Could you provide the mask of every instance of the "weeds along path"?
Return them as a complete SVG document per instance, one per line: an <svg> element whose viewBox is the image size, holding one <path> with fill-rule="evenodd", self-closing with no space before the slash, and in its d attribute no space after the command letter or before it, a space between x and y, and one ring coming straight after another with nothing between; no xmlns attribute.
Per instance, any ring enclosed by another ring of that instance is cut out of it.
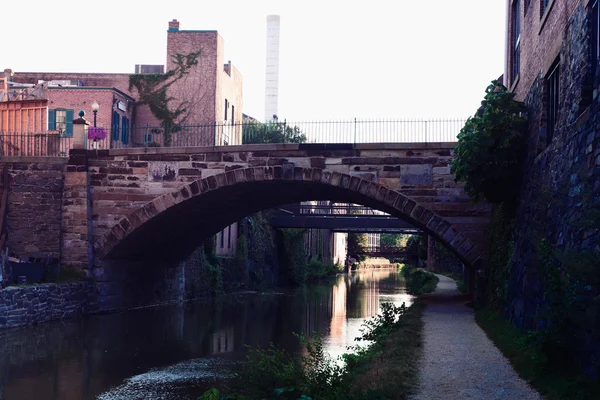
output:
<svg viewBox="0 0 600 400"><path fill-rule="evenodd" d="M424 329L424 347L419 369L419 386L417 394L411 397L410 400L441 399L447 400L482 399L543 399L540 395L525 383L517 374L507 360L475 322L473 311L464 305L465 299L456 288L456 281L438 274L440 280L436 289L432 294L422 296L423 301L429 303L423 315Z"/></svg>

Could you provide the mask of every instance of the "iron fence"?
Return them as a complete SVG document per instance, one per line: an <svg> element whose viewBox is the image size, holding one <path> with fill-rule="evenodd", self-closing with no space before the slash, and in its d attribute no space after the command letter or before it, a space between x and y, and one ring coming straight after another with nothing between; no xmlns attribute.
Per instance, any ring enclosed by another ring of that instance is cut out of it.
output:
<svg viewBox="0 0 600 400"><path fill-rule="evenodd" d="M350 144L379 143L456 142L458 134L465 123L466 119L402 120L361 120L356 119L344 121L272 122L261 123L256 121L233 123L211 123L195 125L161 126L143 125L122 126L115 130L106 127L106 139L92 140L85 137L85 148L90 149L113 149L163 147L191 147L257 144L316 143L346 143ZM73 144L73 137L60 132L50 131L43 133L0 133L0 156L67 156Z"/></svg>
<svg viewBox="0 0 600 400"><path fill-rule="evenodd" d="M0 156L36 156L59 157L64 157L68 156L69 151L72 147L73 137L54 133L0 133Z"/></svg>

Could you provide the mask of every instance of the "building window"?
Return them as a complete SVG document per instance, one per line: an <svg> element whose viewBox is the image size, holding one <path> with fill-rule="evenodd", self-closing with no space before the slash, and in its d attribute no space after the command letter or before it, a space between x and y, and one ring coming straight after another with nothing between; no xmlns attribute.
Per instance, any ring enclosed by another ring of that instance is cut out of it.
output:
<svg viewBox="0 0 600 400"><path fill-rule="evenodd" d="M114 111L113 113L112 120L112 140L117 141L120 139L120 121L121 119L120 114Z"/></svg>
<svg viewBox="0 0 600 400"><path fill-rule="evenodd" d="M559 67L560 63L556 62L550 70L546 78L547 92L546 103L547 101L547 118L546 135L547 139L545 143L550 144L555 133L558 113L559 99L560 94L559 85Z"/></svg>
<svg viewBox="0 0 600 400"><path fill-rule="evenodd" d="M224 120L227 121L228 113L229 103L227 99L225 99L225 107L224 116Z"/></svg>
<svg viewBox="0 0 600 400"><path fill-rule="evenodd" d="M121 139L123 144L128 144L129 140L129 120L124 115L122 118L122 125L121 123L122 129L121 127L122 132Z"/></svg>
<svg viewBox="0 0 600 400"><path fill-rule="evenodd" d="M55 109L53 110L48 110L48 130L57 130L61 134L65 136L73 136L73 127L72 122L74 118L74 110L60 109Z"/></svg>
<svg viewBox="0 0 600 400"><path fill-rule="evenodd" d="M222 231L221 229L220 236L220 248L224 248L224 233L225 229L223 229Z"/></svg>
<svg viewBox="0 0 600 400"><path fill-rule="evenodd" d="M230 249L231 249L231 226L229 226L228 229L228 244L227 248Z"/></svg>
<svg viewBox="0 0 600 400"><path fill-rule="evenodd" d="M235 108L232 104L231 109L232 109L231 116L232 125L234 125L235 121Z"/></svg>
<svg viewBox="0 0 600 400"><path fill-rule="evenodd" d="M516 0L513 2L512 13L512 52L511 75L511 84L515 82L520 70L520 0Z"/></svg>
<svg viewBox="0 0 600 400"><path fill-rule="evenodd" d="M600 17L598 4L599 0L596 0L593 5L592 8L591 22L592 26L590 38L591 61L592 65L591 72L592 70L592 82L594 82L597 74L600 54Z"/></svg>

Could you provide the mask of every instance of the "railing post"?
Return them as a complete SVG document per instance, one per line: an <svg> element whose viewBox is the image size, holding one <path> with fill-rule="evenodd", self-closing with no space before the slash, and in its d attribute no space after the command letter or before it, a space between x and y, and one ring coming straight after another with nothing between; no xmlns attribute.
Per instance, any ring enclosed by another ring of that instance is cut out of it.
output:
<svg viewBox="0 0 600 400"><path fill-rule="evenodd" d="M357 125L357 120L355 116L354 118L354 144L356 144Z"/></svg>

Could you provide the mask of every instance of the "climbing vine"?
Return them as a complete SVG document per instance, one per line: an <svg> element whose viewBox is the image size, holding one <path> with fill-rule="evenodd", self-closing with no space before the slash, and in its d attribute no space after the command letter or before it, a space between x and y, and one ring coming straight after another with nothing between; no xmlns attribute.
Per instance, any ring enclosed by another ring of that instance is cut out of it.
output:
<svg viewBox="0 0 600 400"><path fill-rule="evenodd" d="M191 68L197 65L202 50L187 54L183 54L177 53L170 56L176 68L170 70L164 74L134 74L129 76L129 90L136 89L139 96L138 104L144 104L148 105L153 115L160 120L162 125L166 127L171 127L182 120L181 116L187 112L188 100L183 100L174 108L169 105L174 98L168 95L169 88L176 82L180 80L189 74Z"/></svg>
<svg viewBox="0 0 600 400"><path fill-rule="evenodd" d="M456 157L452 163L451 172L455 174L455 180L465 182L465 192L476 201L482 199L492 203L499 203L509 201L515 201L518 195L521 180L524 156L526 149L526 139L527 121L525 117L526 107L523 103L514 100L515 94L510 92L499 81L495 80L486 89L486 95L475 115L468 119L458 135L458 144L455 150Z"/></svg>

